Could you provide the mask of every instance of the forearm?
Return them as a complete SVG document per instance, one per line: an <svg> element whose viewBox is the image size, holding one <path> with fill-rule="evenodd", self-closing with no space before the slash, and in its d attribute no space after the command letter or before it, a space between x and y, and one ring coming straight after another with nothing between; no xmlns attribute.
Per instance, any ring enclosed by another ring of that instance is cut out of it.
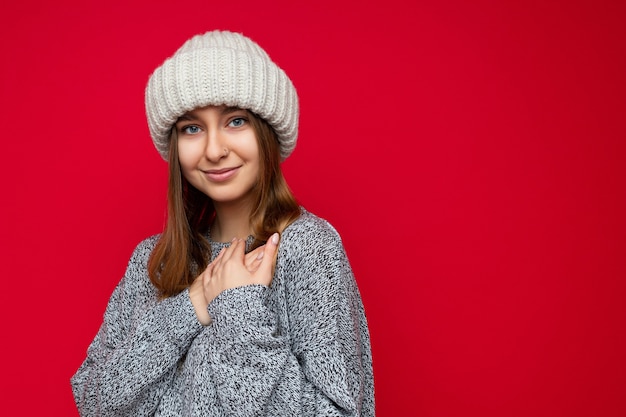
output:
<svg viewBox="0 0 626 417"><path fill-rule="evenodd" d="M116 341L119 323L105 321L96 337L89 348L87 358L72 379L73 393L81 415L100 415L104 416L129 415L139 416L152 414L158 402L170 383L176 364L185 353L194 338L203 328L197 321L187 293L183 293L164 300L145 312L137 321L122 340Z"/></svg>
<svg viewBox="0 0 626 417"><path fill-rule="evenodd" d="M340 345L335 343L325 346L310 346L316 350L299 358L292 352L289 337L280 333L273 313L265 306L264 299L266 288L259 286L251 286L225 292L208 307L214 322L206 330L211 332L209 351L209 364L212 377L218 390L217 395L226 415L283 416L303 415L320 416L358 416L360 408L358 386L362 385L357 382L356 390L351 390L346 384L351 381L364 380L364 375L347 361ZM339 381L331 375L334 371L344 376L343 380Z"/></svg>

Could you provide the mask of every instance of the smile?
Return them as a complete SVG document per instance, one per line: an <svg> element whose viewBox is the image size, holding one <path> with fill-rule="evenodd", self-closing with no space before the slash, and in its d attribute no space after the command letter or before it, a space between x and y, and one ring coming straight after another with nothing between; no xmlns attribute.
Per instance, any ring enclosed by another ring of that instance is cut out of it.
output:
<svg viewBox="0 0 626 417"><path fill-rule="evenodd" d="M209 180L215 182L221 182L226 181L234 176L238 171L241 167L235 167L231 168L227 168L216 170L206 170L202 171Z"/></svg>

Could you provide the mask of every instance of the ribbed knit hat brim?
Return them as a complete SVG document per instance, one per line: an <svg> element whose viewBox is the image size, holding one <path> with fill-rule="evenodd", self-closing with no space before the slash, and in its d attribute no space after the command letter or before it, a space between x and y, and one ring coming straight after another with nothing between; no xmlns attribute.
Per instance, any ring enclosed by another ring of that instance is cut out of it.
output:
<svg viewBox="0 0 626 417"><path fill-rule="evenodd" d="M146 88L145 100L148 123L153 142L163 158L168 160L171 128L180 116L191 110L211 105L224 105L250 110L265 120L277 132L282 160L286 159L295 147L297 138L299 107L297 93L291 81L287 76L256 43L243 35L230 32L213 31L198 35L189 40L170 58L153 72Z"/></svg>

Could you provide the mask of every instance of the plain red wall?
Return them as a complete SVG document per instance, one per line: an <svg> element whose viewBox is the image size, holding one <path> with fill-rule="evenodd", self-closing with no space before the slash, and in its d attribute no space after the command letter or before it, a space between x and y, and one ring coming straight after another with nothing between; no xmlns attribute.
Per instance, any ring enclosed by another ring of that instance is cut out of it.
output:
<svg viewBox="0 0 626 417"><path fill-rule="evenodd" d="M362 292L372 332L378 416L626 416L625 208L626 10L624 1L382 1L248 2L168 1L39 1L3 2L0 11L1 226L2 409L6 415L76 416L69 383L99 325L109 295L123 273L133 246L146 236L160 231L164 220L166 169L149 140L143 108L143 88L151 71L191 35L213 29L240 30L259 42L293 79L301 97L301 129L297 151L283 166L290 184L306 208L330 220L342 234Z"/></svg>

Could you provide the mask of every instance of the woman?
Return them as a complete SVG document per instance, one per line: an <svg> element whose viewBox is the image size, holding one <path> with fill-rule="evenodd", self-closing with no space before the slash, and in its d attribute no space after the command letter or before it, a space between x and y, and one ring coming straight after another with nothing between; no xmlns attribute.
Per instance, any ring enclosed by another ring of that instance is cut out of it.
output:
<svg viewBox="0 0 626 417"><path fill-rule="evenodd" d="M297 135L298 99L291 81L257 44L240 34L215 31L193 37L151 75L146 91L146 107L151 136L159 153L169 162L168 217L164 233L141 242L132 255L126 273L111 297L100 330L89 347L86 359L72 379L73 393L81 415L160 416L367 416L374 415L373 380L369 337L363 305L339 236L330 224L299 207L280 173L280 163L294 150Z"/></svg>

